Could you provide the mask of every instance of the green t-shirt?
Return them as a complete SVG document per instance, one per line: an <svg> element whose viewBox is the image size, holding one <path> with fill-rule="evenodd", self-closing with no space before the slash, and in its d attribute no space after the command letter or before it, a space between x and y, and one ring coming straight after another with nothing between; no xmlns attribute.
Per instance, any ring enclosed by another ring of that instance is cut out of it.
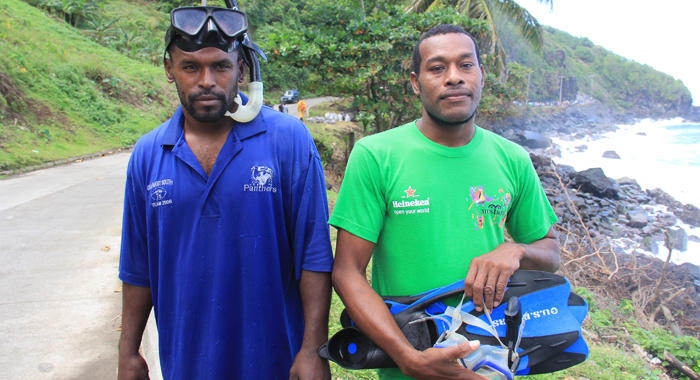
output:
<svg viewBox="0 0 700 380"><path fill-rule="evenodd" d="M414 295L465 278L472 258L488 252L504 241L504 226L516 242L530 243L543 237L558 219L548 202L527 152L519 146L477 126L473 141L462 147L451 148L436 143L425 137L413 123L361 139L356 143L349 160L341 190L329 223L376 244L373 254L372 286L381 295ZM401 374L396 371L380 371L380 375Z"/></svg>

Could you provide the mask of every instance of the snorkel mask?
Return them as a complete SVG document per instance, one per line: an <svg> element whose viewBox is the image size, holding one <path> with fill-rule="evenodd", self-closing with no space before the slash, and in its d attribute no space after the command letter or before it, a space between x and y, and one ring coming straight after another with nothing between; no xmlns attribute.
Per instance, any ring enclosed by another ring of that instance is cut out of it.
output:
<svg viewBox="0 0 700 380"><path fill-rule="evenodd" d="M175 8L171 13L171 24L166 33L165 40L165 53L172 44L184 51L191 52L208 47L215 47L227 53L233 52L242 45L240 51L245 63L250 68L249 99L247 104L243 105L240 96L236 97L235 101L238 105L236 112L232 113L227 111L225 115L230 117L239 122L248 122L255 118L259 112L262 105L263 95L263 84L261 80L259 60L257 54L266 60L266 56L259 47L252 42L247 34L248 22L246 15L239 10L235 0L225 0L227 8L207 6L204 0L202 6Z"/></svg>

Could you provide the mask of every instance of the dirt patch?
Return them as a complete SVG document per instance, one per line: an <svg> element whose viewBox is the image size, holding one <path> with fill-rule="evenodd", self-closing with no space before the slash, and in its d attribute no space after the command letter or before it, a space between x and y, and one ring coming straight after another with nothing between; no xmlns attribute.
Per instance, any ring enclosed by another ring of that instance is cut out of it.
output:
<svg viewBox="0 0 700 380"><path fill-rule="evenodd" d="M97 70L90 70L85 73L87 78L95 82L96 88L109 97L122 101L138 108L144 108L145 104L142 98L137 94L137 90L120 79L115 77L110 77L108 73ZM162 97L154 91L154 95L157 101Z"/></svg>
<svg viewBox="0 0 700 380"><path fill-rule="evenodd" d="M64 116L53 112L49 107L26 96L20 88L4 73L0 72L0 93L3 99L0 102L0 112L8 122L21 125L33 132L37 131L35 125L40 124L57 124L62 126L67 130L69 125L68 119ZM33 115L33 120L27 120L24 115ZM0 142L4 141L5 137L0 136Z"/></svg>

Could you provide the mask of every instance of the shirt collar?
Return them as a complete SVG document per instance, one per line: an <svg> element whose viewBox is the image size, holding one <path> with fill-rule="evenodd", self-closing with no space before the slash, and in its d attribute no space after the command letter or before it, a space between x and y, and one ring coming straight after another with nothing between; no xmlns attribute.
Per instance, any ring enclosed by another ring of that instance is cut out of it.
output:
<svg viewBox="0 0 700 380"><path fill-rule="evenodd" d="M184 125L184 116L181 104L171 118L168 126L161 142L161 146L171 145L172 146L176 145L183 133ZM240 141L266 131L266 124L262 108L258 115L252 120L246 123L234 123L234 130ZM239 91L244 106L248 101L248 97Z"/></svg>

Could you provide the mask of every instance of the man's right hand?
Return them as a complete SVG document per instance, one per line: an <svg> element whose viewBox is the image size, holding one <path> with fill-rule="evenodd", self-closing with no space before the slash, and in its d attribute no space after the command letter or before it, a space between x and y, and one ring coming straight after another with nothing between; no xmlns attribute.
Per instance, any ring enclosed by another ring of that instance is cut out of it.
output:
<svg viewBox="0 0 700 380"><path fill-rule="evenodd" d="M150 380L148 373L149 372L147 364L145 360L138 352L136 355L119 355L118 372L118 380Z"/></svg>
<svg viewBox="0 0 700 380"><path fill-rule="evenodd" d="M488 379L471 371L459 364L458 359L465 357L478 348L480 344L477 340L445 348L430 348L424 351L416 351L416 355L412 357L409 361L404 362L399 365L404 375L417 379L423 380L444 379L479 379L486 380Z"/></svg>
<svg viewBox="0 0 700 380"><path fill-rule="evenodd" d="M122 326L119 347L118 380L149 380L147 361L139 354L139 349L144 331L146 325L153 305L152 301L151 288L136 286L127 283L123 283L123 291Z"/></svg>

